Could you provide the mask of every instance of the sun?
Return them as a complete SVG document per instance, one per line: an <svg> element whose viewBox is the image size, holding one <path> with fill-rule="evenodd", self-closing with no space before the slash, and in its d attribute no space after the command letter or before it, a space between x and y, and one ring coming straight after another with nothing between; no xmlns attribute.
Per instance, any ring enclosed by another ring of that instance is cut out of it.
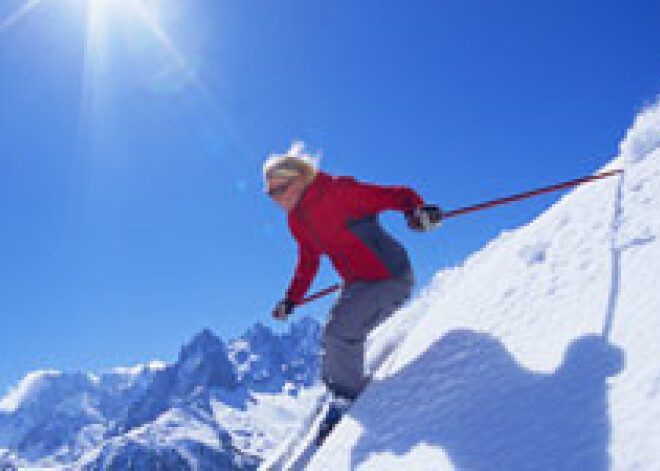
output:
<svg viewBox="0 0 660 471"><path fill-rule="evenodd" d="M93 45L106 42L113 29L125 26L139 26L135 31L144 30L152 34L163 35L164 31L158 20L158 15L156 10L162 2L148 2L144 0L84 0L84 6L86 13L87 42Z"/></svg>
<svg viewBox="0 0 660 471"><path fill-rule="evenodd" d="M210 95L197 71L175 42L171 33L181 38L189 32L182 29L182 22L173 22L172 18L179 18L179 11L185 6L177 0L23 0L21 4L4 17L0 17L0 38L8 29L19 28L25 19L44 13L45 8L63 8L71 13L70 19L78 21L82 49L81 60L81 114L85 119L110 105L112 92L118 74L122 74L126 63L140 64L140 68L130 70L140 74L140 80L156 92L175 90L178 94L184 91L200 94L207 99ZM134 61L135 54L142 55L139 61ZM170 89L166 88L168 83L176 85Z"/></svg>
<svg viewBox="0 0 660 471"><path fill-rule="evenodd" d="M162 0L70 0L66 2L59 0L26 0L2 19L0 16L0 34L10 28L14 27L29 15L36 14L40 6L49 3L76 5L84 9L86 46L88 53L102 55L107 44L110 36L120 26L129 26L134 27L131 31L140 31L149 34L159 46L167 51L176 65L185 68L186 61L163 26L161 10L166 2Z"/></svg>
<svg viewBox="0 0 660 471"><path fill-rule="evenodd" d="M158 46L169 54L171 59L178 68L185 72L188 67L184 57L162 24L162 15L161 8L165 2L161 0L85 0L87 4L87 37L88 49L102 49L107 41L113 26L133 26L132 31L136 32L140 30L144 33L149 34Z"/></svg>

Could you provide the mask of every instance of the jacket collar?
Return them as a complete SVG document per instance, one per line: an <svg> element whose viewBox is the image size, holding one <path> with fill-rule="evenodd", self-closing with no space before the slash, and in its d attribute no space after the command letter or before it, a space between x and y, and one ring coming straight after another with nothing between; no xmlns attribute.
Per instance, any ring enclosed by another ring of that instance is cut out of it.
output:
<svg viewBox="0 0 660 471"><path fill-rule="evenodd" d="M305 211L309 206L322 197L326 189L332 178L331 176L324 172L319 171L312 182L307 187L296 204L291 211L291 215L296 215L301 211Z"/></svg>

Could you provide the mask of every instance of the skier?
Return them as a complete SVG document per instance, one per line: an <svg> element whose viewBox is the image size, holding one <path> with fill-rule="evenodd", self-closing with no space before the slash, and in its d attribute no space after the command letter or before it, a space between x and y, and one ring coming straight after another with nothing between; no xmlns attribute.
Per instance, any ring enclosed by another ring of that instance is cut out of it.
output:
<svg viewBox="0 0 660 471"><path fill-rule="evenodd" d="M441 223L440 207L426 204L416 192L406 187L373 185L359 182L352 178L331 176L319 170L316 160L305 152L303 143L294 143L286 154L270 156L262 167L266 193L286 211L289 229L298 243L298 263L285 297L274 309L272 317L284 321L303 298L318 270L321 256L326 254L344 281L343 289L331 310L322 336L322 378L331 396L327 414L320 427L317 442L321 443L369 382L364 370L365 341L370 331L385 320L409 298L414 282L413 272L405 249L380 226L377 215L384 210L402 210L410 228L419 231L430 231Z"/></svg>

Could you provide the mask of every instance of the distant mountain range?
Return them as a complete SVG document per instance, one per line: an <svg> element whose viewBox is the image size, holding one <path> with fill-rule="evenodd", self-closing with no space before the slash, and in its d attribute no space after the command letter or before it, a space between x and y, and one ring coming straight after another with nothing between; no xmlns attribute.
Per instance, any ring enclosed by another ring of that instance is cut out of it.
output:
<svg viewBox="0 0 660 471"><path fill-rule="evenodd" d="M314 319L304 318L292 324L285 334L276 334L262 324L257 324L239 338L225 343L209 330L203 330L182 348L177 360L172 364L155 362L130 368L117 368L99 375L50 371L29 373L10 394L0 401L0 469L12 467L49 469L114 470L201 470L256 469L263 457L297 421L306 403L305 397L312 396L318 375L318 357L321 327Z"/></svg>

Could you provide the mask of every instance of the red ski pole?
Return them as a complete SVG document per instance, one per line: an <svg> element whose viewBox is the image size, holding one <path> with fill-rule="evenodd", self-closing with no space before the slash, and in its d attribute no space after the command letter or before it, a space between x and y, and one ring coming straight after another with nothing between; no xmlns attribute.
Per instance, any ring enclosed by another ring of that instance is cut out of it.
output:
<svg viewBox="0 0 660 471"><path fill-rule="evenodd" d="M303 305L330 294L340 289L343 286L340 284L335 284L325 289L306 297L299 302L298 305Z"/></svg>
<svg viewBox="0 0 660 471"><path fill-rule="evenodd" d="M588 176L565 182L514 195L493 200L442 213L442 218L445 219L505 204L512 202L521 200L547 193L577 186L587 182L598 180L622 173L624 170L618 169L591 176Z"/></svg>
<svg viewBox="0 0 660 471"><path fill-rule="evenodd" d="M623 173L623 169L618 169L580 178L526 192L481 203L465 207L442 213L442 219L445 219L502 205L536 196L543 194L577 186L589 182L602 179ZM336 284L309 296L300 301L299 305L305 304L327 295L340 289L342 284Z"/></svg>

